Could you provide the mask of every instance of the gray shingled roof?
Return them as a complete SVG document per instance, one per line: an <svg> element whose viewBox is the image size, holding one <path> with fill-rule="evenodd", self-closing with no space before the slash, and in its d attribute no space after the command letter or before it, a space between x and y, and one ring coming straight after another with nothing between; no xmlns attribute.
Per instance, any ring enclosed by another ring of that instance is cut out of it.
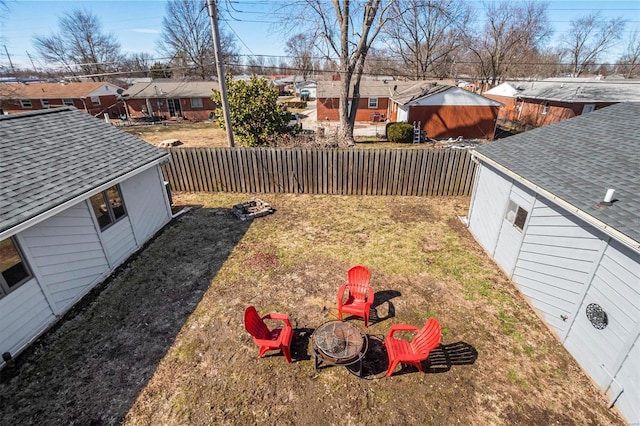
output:
<svg viewBox="0 0 640 426"><path fill-rule="evenodd" d="M176 98L211 97L214 91L219 91L219 86L218 82L212 81L188 81L154 80L147 83L137 83L130 87L124 94L129 95L131 99L160 98Z"/></svg>
<svg viewBox="0 0 640 426"><path fill-rule="evenodd" d="M564 81L560 80L546 81L522 82L513 83L512 86L519 90L518 97L524 98L541 99L553 101L576 102L640 102L640 80L604 81L594 80L586 81L583 79L569 79Z"/></svg>
<svg viewBox="0 0 640 426"><path fill-rule="evenodd" d="M640 103L621 103L560 122L496 141L481 147L477 151L556 196L640 243ZM618 199L612 206L602 209L596 207L610 187L616 190L614 199Z"/></svg>
<svg viewBox="0 0 640 426"><path fill-rule="evenodd" d="M168 156L168 154L133 136L72 107L65 107L0 117L0 196L0 233L5 231L123 175L149 163Z"/></svg>

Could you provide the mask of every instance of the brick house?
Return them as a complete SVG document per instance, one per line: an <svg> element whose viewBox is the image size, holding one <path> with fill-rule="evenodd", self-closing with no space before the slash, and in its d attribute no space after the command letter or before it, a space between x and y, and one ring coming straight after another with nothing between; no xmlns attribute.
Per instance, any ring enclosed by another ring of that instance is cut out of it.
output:
<svg viewBox="0 0 640 426"><path fill-rule="evenodd" d="M53 83L35 82L29 83L6 83L0 84L0 108L4 114L8 114L67 106L73 106L96 117L108 113L110 117L117 117L124 113L124 106L119 100L119 91L125 90L113 84L105 82L57 82Z"/></svg>
<svg viewBox="0 0 640 426"><path fill-rule="evenodd" d="M415 82L405 82L389 80L363 80L360 84L360 97L356 114L355 121L359 122L386 121L388 114L389 100L393 93L400 91L415 84ZM318 81L316 90L317 102L317 118L318 122L325 121L338 121L339 117L340 81Z"/></svg>
<svg viewBox="0 0 640 426"><path fill-rule="evenodd" d="M161 117L165 119L184 119L194 121L203 121L209 119L217 107L211 98L214 91L219 91L219 83L212 81L192 81L154 80L150 82L133 84L124 94L126 107L128 116L132 118L151 117Z"/></svg>
<svg viewBox="0 0 640 426"><path fill-rule="evenodd" d="M625 102L640 102L640 80L598 80L587 78L566 78L564 79L549 79L541 81L521 82L509 83L516 91L510 95L511 101L505 102L502 98L496 98L495 94L487 92L485 96L507 104L512 104L512 108L508 108L501 114L500 119L516 122L526 127L540 127L555 123L615 104Z"/></svg>

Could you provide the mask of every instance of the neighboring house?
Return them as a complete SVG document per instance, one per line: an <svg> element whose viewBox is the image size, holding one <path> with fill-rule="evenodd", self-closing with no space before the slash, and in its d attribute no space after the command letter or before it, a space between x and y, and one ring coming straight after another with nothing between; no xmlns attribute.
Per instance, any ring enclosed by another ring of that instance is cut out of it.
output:
<svg viewBox="0 0 640 426"><path fill-rule="evenodd" d="M30 83L14 83L0 84L0 109L6 114L10 114L66 106L71 106L97 117L107 113L112 117L118 117L124 113L124 107L118 95L125 90L108 82L65 82L49 83L34 82Z"/></svg>
<svg viewBox="0 0 640 426"><path fill-rule="evenodd" d="M59 108L0 117L0 240L0 353L17 354L57 320L88 292L107 277L172 218L171 208L159 165L170 160L167 153L131 135L73 108Z"/></svg>
<svg viewBox="0 0 640 426"><path fill-rule="evenodd" d="M294 83L295 95L300 96L301 90L306 90L309 92L309 96L311 100L315 100L317 97L317 85L318 85L317 81L311 80L307 80Z"/></svg>
<svg viewBox="0 0 640 426"><path fill-rule="evenodd" d="M586 115L503 139L478 148L472 155L478 165L468 219L469 230L516 285L537 313L592 379L633 425L640 422L640 279L640 139L640 102L610 106ZM609 189L616 190L610 203L604 202Z"/></svg>
<svg viewBox="0 0 640 426"><path fill-rule="evenodd" d="M157 117L164 119L176 119L181 118L194 121L203 121L211 118L217 106L212 99L213 91L219 91L219 83L212 81L186 81L154 80L148 83L137 83L130 87L124 94L128 117L132 118Z"/></svg>
<svg viewBox="0 0 640 426"><path fill-rule="evenodd" d="M355 121L360 122L385 121L388 115L389 99L396 92L404 89L416 83L414 82L407 82L393 81L362 80L360 84L360 97L356 114ZM339 121L339 104L341 83L338 79L334 81L318 81L316 90L317 106L317 120L319 123L323 121ZM349 99L349 107L350 107L352 99Z"/></svg>
<svg viewBox="0 0 640 426"><path fill-rule="evenodd" d="M511 83L512 87L517 90L514 108L505 111L501 118L510 121L515 121L524 126L539 127L555 123L621 102L640 102L640 80L599 80L583 78L573 78L571 79L551 79L540 81ZM496 98L489 93L486 93L487 97Z"/></svg>
<svg viewBox="0 0 640 426"><path fill-rule="evenodd" d="M484 97L500 102L503 106L499 111L497 119L500 120L514 120L514 117L518 117L519 108L518 107L517 98L519 91L515 86L523 83L505 82L483 93Z"/></svg>
<svg viewBox="0 0 640 426"><path fill-rule="evenodd" d="M407 122L411 124L420 124L420 128L425 131L427 137L435 139L451 138L476 139L493 139L499 110L502 104L459 87L439 84L435 82L421 82L392 96L389 117L392 122Z"/></svg>

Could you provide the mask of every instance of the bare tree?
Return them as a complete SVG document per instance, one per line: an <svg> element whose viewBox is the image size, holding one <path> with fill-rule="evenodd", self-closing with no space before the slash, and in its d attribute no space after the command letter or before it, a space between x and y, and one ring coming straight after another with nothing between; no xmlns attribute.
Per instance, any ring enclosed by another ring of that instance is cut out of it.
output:
<svg viewBox="0 0 640 426"><path fill-rule="evenodd" d="M318 66L317 61L314 57L314 40L316 39L309 34L303 33L298 33L287 40L285 48L285 52L292 57L294 67L300 72L305 80Z"/></svg>
<svg viewBox="0 0 640 426"><path fill-rule="evenodd" d="M266 61L264 56L260 56L256 55L257 56L252 56L247 59L247 64L244 71L248 74L257 75L262 75L267 74L266 69Z"/></svg>
<svg viewBox="0 0 640 426"><path fill-rule="evenodd" d="M162 22L162 34L158 44L158 50L167 56L173 58L172 63L178 68L182 69L182 73L185 77L196 76L206 81L216 74L216 69L214 60L213 43L208 10L204 1L186 0L169 0L166 4L166 12ZM221 45L223 61L237 61L237 52L235 40L230 34L222 32L221 37Z"/></svg>
<svg viewBox="0 0 640 426"><path fill-rule="evenodd" d="M462 41L461 32L471 21L471 10L466 2L459 0L397 0L392 7L390 12L393 17L385 27L383 31L383 35L391 53L402 59L407 68L411 69L414 78L419 79L440 74L448 74L450 70L455 51L460 47Z"/></svg>
<svg viewBox="0 0 640 426"><path fill-rule="evenodd" d="M144 52L134 53L124 58L122 62L122 69L127 72L132 76L148 77L150 73L152 67L155 61L151 54Z"/></svg>
<svg viewBox="0 0 640 426"><path fill-rule="evenodd" d="M479 37L470 32L466 33L467 45L478 65L477 72L482 79L488 81L493 85L502 80L510 71L527 57L538 50L543 43L552 33L547 18L547 3L537 3L530 0L526 3L512 2L489 3L485 10L486 19L487 21Z"/></svg>
<svg viewBox="0 0 640 426"><path fill-rule="evenodd" d="M572 73L574 77L578 77L591 65L595 64L599 57L614 45L620 40L625 26L625 20L621 18L613 18L608 21L603 19L599 13L594 13L572 20L569 32L564 40L564 44L566 47L564 51L568 56L572 67Z"/></svg>
<svg viewBox="0 0 640 426"><path fill-rule="evenodd" d="M360 96L359 88L367 56L372 44L388 19L388 10L394 4L395 0L363 0L359 1L347 0L302 0L296 3L300 7L298 17L294 21L296 26L305 25L314 37L318 37L317 43L327 57L336 57L339 68L341 92L339 104L340 126L338 134L338 138L348 145L353 145L353 133L356 113Z"/></svg>
<svg viewBox="0 0 640 426"><path fill-rule="evenodd" d="M120 52L120 45L114 35L103 33L98 18L89 11L77 9L64 15L59 19L57 32L49 36L35 36L34 41L34 46L43 60L61 65L64 69L73 75L77 75L77 70L86 75L90 76L95 81L104 81L107 74L116 70L123 58Z"/></svg>
<svg viewBox="0 0 640 426"><path fill-rule="evenodd" d="M617 67L621 68L624 74L625 78L630 78L637 77L640 73L640 29L635 29L632 33L625 51L622 56L617 62Z"/></svg>

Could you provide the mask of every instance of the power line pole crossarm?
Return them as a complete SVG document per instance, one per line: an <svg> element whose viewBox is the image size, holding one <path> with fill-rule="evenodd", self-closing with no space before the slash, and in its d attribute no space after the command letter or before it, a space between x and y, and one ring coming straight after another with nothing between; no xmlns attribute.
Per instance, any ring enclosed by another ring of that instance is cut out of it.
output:
<svg viewBox="0 0 640 426"><path fill-rule="evenodd" d="M214 52L220 90L223 113L228 142L230 147L234 147L234 140L231 123L226 86L226 82L224 70L224 66L222 61L221 54L220 38L218 24L218 17L217 0L207 0L208 9L212 30L212 35L214 43Z"/></svg>

